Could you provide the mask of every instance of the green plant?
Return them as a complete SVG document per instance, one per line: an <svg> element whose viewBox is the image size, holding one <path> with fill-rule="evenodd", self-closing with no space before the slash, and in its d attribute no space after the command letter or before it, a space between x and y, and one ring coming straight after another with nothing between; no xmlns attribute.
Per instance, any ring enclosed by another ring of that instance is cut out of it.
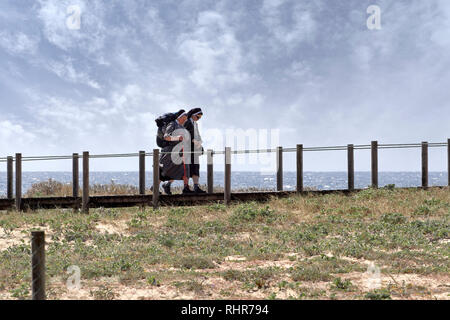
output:
<svg viewBox="0 0 450 320"><path fill-rule="evenodd" d="M365 296L366 299L375 300L390 300L392 299L389 290L385 289L377 289L366 293Z"/></svg>
<svg viewBox="0 0 450 320"><path fill-rule="evenodd" d="M395 213L388 213L384 214L381 218L382 221L389 224L401 224L405 222L406 222L406 217L399 213Z"/></svg>
<svg viewBox="0 0 450 320"><path fill-rule="evenodd" d="M160 284L158 280L157 281L156 276L152 275L151 275L146 278L147 283L153 286L160 286Z"/></svg>
<svg viewBox="0 0 450 320"><path fill-rule="evenodd" d="M177 267L189 269L210 269L215 268L213 261L205 257L199 256L185 256L180 258L175 262L175 266Z"/></svg>
<svg viewBox="0 0 450 320"><path fill-rule="evenodd" d="M333 288L340 290L348 290L350 289L352 285L351 281L347 279L345 280L343 280L339 277L338 277L333 280Z"/></svg>
<svg viewBox="0 0 450 320"><path fill-rule="evenodd" d="M107 287L103 285L98 288L99 289L94 290L90 290L90 294L97 300L113 300L116 296L116 295L112 290L112 289Z"/></svg>
<svg viewBox="0 0 450 320"><path fill-rule="evenodd" d="M29 284L25 283L22 283L20 286L14 289L10 290L12 297L17 298L21 300L25 300L30 298L30 288Z"/></svg>
<svg viewBox="0 0 450 320"><path fill-rule="evenodd" d="M262 218L262 219L272 217L274 214L274 210L271 210L269 206L265 206L264 208L259 208L255 202L252 202L239 205L233 212L231 219L235 222L250 221Z"/></svg>

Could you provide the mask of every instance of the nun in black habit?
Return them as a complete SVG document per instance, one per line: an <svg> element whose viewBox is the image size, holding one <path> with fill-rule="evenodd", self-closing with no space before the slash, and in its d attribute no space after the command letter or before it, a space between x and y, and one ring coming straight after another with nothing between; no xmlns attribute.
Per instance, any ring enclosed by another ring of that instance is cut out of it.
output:
<svg viewBox="0 0 450 320"><path fill-rule="evenodd" d="M189 160L186 164L186 158L191 156L184 153L190 150L190 136L188 131L183 126L187 120L187 113L183 113L175 120L168 124L163 138L168 142L168 145L162 149L162 154L160 158L160 178L162 181L175 180L183 180L184 184L183 194L192 193L194 192L189 189L188 183L190 174Z"/></svg>

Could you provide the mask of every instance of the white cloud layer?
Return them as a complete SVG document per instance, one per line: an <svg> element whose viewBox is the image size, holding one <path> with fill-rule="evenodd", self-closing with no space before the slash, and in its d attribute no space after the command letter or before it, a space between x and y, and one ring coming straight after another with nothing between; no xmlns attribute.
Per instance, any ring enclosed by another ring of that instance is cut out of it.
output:
<svg viewBox="0 0 450 320"><path fill-rule="evenodd" d="M94 153L148 151L155 147L154 117L165 112L200 106L205 112L201 128L216 135L230 129L279 129L281 142L286 148L302 142L305 146L356 143L367 143L376 139L382 142L444 141L449 136L450 96L448 88L450 84L450 3L445 0L416 1L396 0L378 0L382 16L382 29L371 31L366 28L367 8L373 1L350 0L345 2L329 1L266 0L262 1L198 1L40 0L28 8L21 8L18 2L9 0L0 4L0 112L1 156L16 153L62 154L89 150ZM80 30L67 28L68 6L78 5L81 11ZM329 158L323 157L311 164L310 170L335 169ZM417 170L415 163L410 165L407 157L398 157L405 170Z"/></svg>

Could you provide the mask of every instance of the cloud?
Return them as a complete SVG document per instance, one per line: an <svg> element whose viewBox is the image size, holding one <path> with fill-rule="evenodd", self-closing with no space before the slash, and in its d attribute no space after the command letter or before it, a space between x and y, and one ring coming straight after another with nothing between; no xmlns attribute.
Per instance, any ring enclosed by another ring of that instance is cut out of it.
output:
<svg viewBox="0 0 450 320"><path fill-rule="evenodd" d="M366 26L368 1L350 0L345 2L276 0L256 1L159 1L39 0L36 4L25 9L17 2L2 4L0 27L0 87L3 135L22 129L31 135L23 141L20 150L59 154L85 149L107 152L150 150L154 145L154 118L164 112L199 106L205 110L202 127L217 136L228 128L280 129L283 146L293 146L299 142L309 145L364 143L377 138L386 142L441 140L448 135L450 67L449 47L450 31L450 4L446 0L406 1L378 0L382 13L382 30L370 31ZM81 30L70 30L66 25L68 5L78 5L81 9Z"/></svg>
<svg viewBox="0 0 450 320"><path fill-rule="evenodd" d="M20 124L8 119L0 119L0 148L2 151L2 157L7 155L12 155L23 147L28 149L30 145L36 143L37 137L36 135L28 131Z"/></svg>
<svg viewBox="0 0 450 320"><path fill-rule="evenodd" d="M43 32L47 40L52 44L65 51L76 48L82 48L90 53L96 53L104 47L105 35L107 31L103 23L104 9L103 5L101 1L92 1L86 2L82 0L39 0L40 7L38 13L38 17L41 21L43 25ZM68 28L67 21L70 17L67 9L71 6L77 6L80 8L81 20L80 30L75 30Z"/></svg>
<svg viewBox="0 0 450 320"><path fill-rule="evenodd" d="M29 36L21 32L16 32L0 31L0 47L6 50L9 54L13 55L17 55L22 54L31 55L35 54L38 49L39 39L34 37Z"/></svg>
<svg viewBox="0 0 450 320"><path fill-rule="evenodd" d="M317 24L312 11L312 6L310 2L306 2L278 0L265 0L261 9L261 13L263 22L267 29L275 38L279 42L287 48L291 49L299 45L304 42L311 42L315 37L317 27L316 24Z"/></svg>
<svg viewBox="0 0 450 320"><path fill-rule="evenodd" d="M226 18L217 12L209 11L199 13L195 28L192 32L183 34L179 38L178 50L185 59L191 63L193 69L189 77L192 82L209 93L217 93L221 88L233 86L244 83L250 79L250 74L246 72L243 66L243 57L240 44L237 40L233 30L226 22Z"/></svg>
<svg viewBox="0 0 450 320"><path fill-rule="evenodd" d="M67 81L74 83L82 84L86 85L95 89L102 89L99 83L91 79L89 75L86 73L78 71L75 68L72 61L67 58L65 62L52 61L46 62L47 68L52 72L57 75L61 78Z"/></svg>

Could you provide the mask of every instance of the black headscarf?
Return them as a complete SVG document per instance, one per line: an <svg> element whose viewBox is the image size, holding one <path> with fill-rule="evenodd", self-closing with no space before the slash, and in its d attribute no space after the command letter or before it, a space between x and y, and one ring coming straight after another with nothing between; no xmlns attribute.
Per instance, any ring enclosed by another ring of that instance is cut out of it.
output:
<svg viewBox="0 0 450 320"><path fill-rule="evenodd" d="M187 115L188 115L188 119L192 117L194 115L201 115L199 114L203 115L203 113L201 108L194 108L190 110Z"/></svg>

